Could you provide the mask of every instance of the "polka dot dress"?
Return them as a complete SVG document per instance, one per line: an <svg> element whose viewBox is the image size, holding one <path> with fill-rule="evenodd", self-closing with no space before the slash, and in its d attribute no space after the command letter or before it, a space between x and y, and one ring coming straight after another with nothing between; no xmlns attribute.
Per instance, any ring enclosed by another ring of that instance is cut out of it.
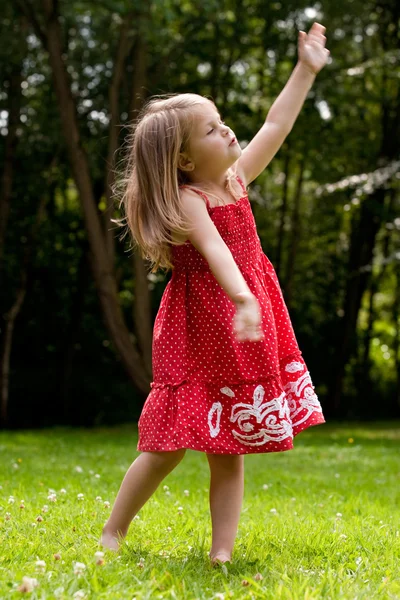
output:
<svg viewBox="0 0 400 600"><path fill-rule="evenodd" d="M284 451L293 449L293 438L305 428L326 422L307 368L302 357L274 268L262 249L250 203L243 182L237 177L244 195L234 203L213 207L204 193L194 188L205 200L211 218L231 252L249 287L260 303L264 340L238 342L233 332L234 304L215 278L207 262L189 240L179 246L171 246L174 269L162 297L153 330L153 381L139 420L139 451L170 451L183 448L218 454L242 454Z"/></svg>

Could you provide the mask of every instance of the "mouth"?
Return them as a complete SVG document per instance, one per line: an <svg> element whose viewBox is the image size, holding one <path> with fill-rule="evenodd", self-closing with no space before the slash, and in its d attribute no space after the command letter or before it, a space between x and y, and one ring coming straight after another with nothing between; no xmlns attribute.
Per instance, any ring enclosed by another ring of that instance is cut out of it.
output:
<svg viewBox="0 0 400 600"><path fill-rule="evenodd" d="M237 144L237 141L235 137L234 137L229 145L230 146L235 144L236 142Z"/></svg>

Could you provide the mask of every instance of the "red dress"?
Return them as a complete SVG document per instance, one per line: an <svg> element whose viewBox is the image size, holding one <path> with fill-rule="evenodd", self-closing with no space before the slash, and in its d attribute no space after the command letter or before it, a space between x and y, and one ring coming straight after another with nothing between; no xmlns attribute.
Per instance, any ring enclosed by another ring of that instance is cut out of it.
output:
<svg viewBox="0 0 400 600"><path fill-rule="evenodd" d="M237 341L233 331L234 304L217 281L206 260L188 240L180 246L172 246L173 269L171 278L164 291L154 325L152 353L154 379L139 420L139 451L169 451L185 448L216 454L244 454L282 451L292 449L294 436L310 426L326 422L311 379L299 348L274 267L262 250L252 210L243 182L237 177L244 195L234 203L212 208L205 193L193 188L205 199L210 217L230 250L249 288L259 301L262 317L263 341Z"/></svg>

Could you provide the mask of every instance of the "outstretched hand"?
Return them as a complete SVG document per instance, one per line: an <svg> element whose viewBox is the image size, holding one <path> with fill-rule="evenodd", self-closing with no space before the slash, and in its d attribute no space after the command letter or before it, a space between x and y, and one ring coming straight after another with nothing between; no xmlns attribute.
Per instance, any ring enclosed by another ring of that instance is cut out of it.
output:
<svg viewBox="0 0 400 600"><path fill-rule="evenodd" d="M304 31L299 31L298 51L299 61L315 74L316 74L324 67L327 62L330 52L329 50L325 48L326 39L325 35L323 35L326 29L323 25L315 22L307 35Z"/></svg>

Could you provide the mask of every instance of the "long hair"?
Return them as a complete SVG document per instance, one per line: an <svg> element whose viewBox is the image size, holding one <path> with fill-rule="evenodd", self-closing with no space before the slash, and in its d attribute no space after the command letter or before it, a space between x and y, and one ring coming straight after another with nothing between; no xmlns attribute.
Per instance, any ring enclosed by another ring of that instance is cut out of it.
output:
<svg viewBox="0 0 400 600"><path fill-rule="evenodd" d="M171 245L179 244L172 239L171 231L188 236L191 228L181 205L179 186L183 184L191 184L187 174L178 168L179 154L187 149L194 122L193 107L207 101L215 106L212 101L205 97L190 93L177 94L171 93L152 97L144 104L137 117L131 124L126 140L126 152L121 176L117 175L113 190L114 196L125 214L124 218L111 220L125 229L119 239L124 239L129 232L132 239L133 245L137 246L142 257L151 263L151 274L161 268L168 270L174 268L171 258ZM237 195L232 184L235 169L229 168L227 188L233 195Z"/></svg>

